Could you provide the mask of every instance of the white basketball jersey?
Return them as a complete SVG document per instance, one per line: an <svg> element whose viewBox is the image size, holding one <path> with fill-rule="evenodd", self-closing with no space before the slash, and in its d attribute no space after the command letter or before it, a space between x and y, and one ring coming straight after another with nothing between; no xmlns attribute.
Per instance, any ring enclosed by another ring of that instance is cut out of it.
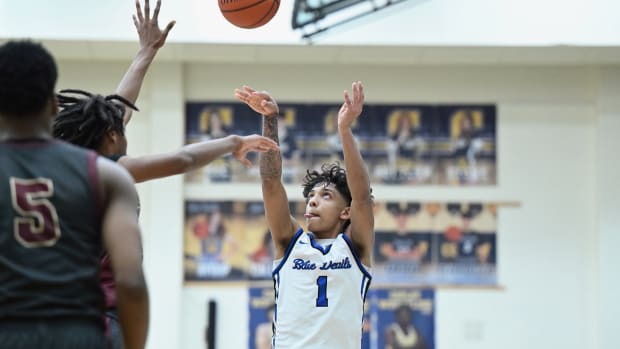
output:
<svg viewBox="0 0 620 349"><path fill-rule="evenodd" d="M281 260L274 261L274 269L273 274L276 300L275 327L273 342L273 349L313 349L357 349L361 348L363 312L363 304L371 278L370 274L353 251L351 240L344 234L339 234L330 246L321 247L311 235L300 229L294 236Z"/></svg>

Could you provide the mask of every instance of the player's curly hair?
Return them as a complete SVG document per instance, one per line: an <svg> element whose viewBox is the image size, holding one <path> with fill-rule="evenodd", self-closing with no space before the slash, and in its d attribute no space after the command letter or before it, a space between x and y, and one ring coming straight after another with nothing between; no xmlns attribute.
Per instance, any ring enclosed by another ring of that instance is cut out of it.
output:
<svg viewBox="0 0 620 349"><path fill-rule="evenodd" d="M330 162L322 164L320 172L315 170L307 170L304 178L302 182L303 196L307 201L309 194L315 186L322 183L325 185L334 184L335 188L343 197L347 206L351 206L352 198L348 184L345 170L338 162L328 163ZM342 229L343 231L347 229L350 224L350 220L347 220ZM370 188L370 198L374 203L374 197L372 194L372 188Z"/></svg>
<svg viewBox="0 0 620 349"><path fill-rule="evenodd" d="M0 46L0 113L7 117L21 117L34 116L42 111L53 96L57 78L57 68L55 60L49 52L40 44L27 40L23 41L10 41Z"/></svg>
<svg viewBox="0 0 620 349"><path fill-rule="evenodd" d="M112 95L104 96L80 90L69 89L63 90L57 95L60 111L53 124L53 136L57 138L88 149L96 150L100 147L107 132L114 131L124 134L124 126L123 119L125 112L125 107L138 110L131 102L118 95Z"/></svg>
<svg viewBox="0 0 620 349"><path fill-rule="evenodd" d="M333 184L338 192L343 196L347 205L351 205L352 197L348 186L345 168L340 167L340 163L337 162L333 163L324 163L321 167L321 171L312 170L308 170L302 182L303 192L303 196L307 199L309 194L315 186L322 183L326 185Z"/></svg>
<svg viewBox="0 0 620 349"><path fill-rule="evenodd" d="M328 185L333 184L338 192L343 196L347 206L350 206L352 198L348 185L345 168L344 170L337 161L333 163L324 163L321 167L321 171L312 170L308 170L302 182L303 194L304 198L307 200L309 194L313 188L320 184ZM344 232L350 224L350 220L347 220L342 229Z"/></svg>

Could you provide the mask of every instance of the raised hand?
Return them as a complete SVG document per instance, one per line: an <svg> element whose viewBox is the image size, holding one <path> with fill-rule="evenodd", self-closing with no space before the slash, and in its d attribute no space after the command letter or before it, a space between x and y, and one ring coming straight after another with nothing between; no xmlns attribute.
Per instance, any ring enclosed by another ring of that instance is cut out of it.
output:
<svg viewBox="0 0 620 349"><path fill-rule="evenodd" d="M252 167L252 163L246 158L247 153L252 151L257 152L266 152L272 150L278 150L278 146L275 141L265 137L257 135L251 135L247 136L242 136L240 141L236 148L232 154L235 158L249 168Z"/></svg>
<svg viewBox="0 0 620 349"><path fill-rule="evenodd" d="M255 111L265 116L274 116L278 114L279 110L278 106L276 102L268 92L264 91L257 91L247 86L243 86L243 89L235 89L235 97L246 104Z"/></svg>
<svg viewBox="0 0 620 349"><path fill-rule="evenodd" d="M338 129L346 129L351 127L351 126L359 116L363 109L364 99L363 86L361 82L357 81L352 84L352 90L353 96L352 101L346 89L344 92L344 102L339 111L338 118Z"/></svg>
<svg viewBox="0 0 620 349"><path fill-rule="evenodd" d="M132 16L136 28L138 32L140 44L140 48L150 48L156 50L163 46L170 31L177 21L170 21L163 31L159 28L158 21L158 17L161 5L161 0L157 0L156 6L151 17L150 14L150 9L149 0L145 0L143 13L141 7L140 0L136 0L135 4L136 6L136 14Z"/></svg>

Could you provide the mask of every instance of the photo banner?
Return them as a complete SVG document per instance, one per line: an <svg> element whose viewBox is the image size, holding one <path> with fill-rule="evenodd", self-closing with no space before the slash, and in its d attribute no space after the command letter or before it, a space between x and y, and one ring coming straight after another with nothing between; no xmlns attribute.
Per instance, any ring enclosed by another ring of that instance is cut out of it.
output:
<svg viewBox="0 0 620 349"><path fill-rule="evenodd" d="M372 268L373 286L425 286L460 285L497 286L497 204L474 202L379 202L375 203L375 229L374 262ZM273 245L265 217L263 203L258 201L185 201L184 256L185 281L231 281L270 280L273 263ZM305 202L295 201L289 204L290 213L304 226Z"/></svg>
<svg viewBox="0 0 620 349"><path fill-rule="evenodd" d="M353 126L360 150L369 170L372 182L397 185L496 185L496 107L492 105L389 105L369 104L364 106L364 113ZM326 161L342 160L342 148L337 131L337 116L340 105L332 104L285 104L280 104L279 135L283 166L283 180L287 183L299 183L307 169L317 168ZM244 104L216 102L188 102L186 106L186 144L224 137L231 134L245 135L261 133L262 117ZM186 175L186 182L191 183L236 182L259 182L258 168L247 169L232 157L228 156L213 161L210 165ZM250 160L256 160L256 154L250 154Z"/></svg>
<svg viewBox="0 0 620 349"><path fill-rule="evenodd" d="M374 290L369 295L371 323L370 347L381 349L403 348L420 349L435 349L435 292L431 289L412 289L408 288L398 289L380 288Z"/></svg>
<svg viewBox="0 0 620 349"><path fill-rule="evenodd" d="M274 292L273 287L249 287L249 336L248 349L272 349L272 338L273 332L272 325L275 313Z"/></svg>
<svg viewBox="0 0 620 349"><path fill-rule="evenodd" d="M364 318L362 324L362 349L389 349L396 348L435 349L435 291L431 289L399 288L379 288L372 286L368 291L364 309ZM249 349L271 349L272 332L272 322L275 315L274 310L274 292L273 287L249 287Z"/></svg>

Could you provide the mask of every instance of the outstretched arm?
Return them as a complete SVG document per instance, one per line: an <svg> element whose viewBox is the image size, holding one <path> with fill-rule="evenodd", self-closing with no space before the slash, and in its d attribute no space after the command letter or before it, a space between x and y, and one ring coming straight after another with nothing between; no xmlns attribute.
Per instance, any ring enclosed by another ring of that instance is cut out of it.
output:
<svg viewBox="0 0 620 349"><path fill-rule="evenodd" d="M136 28L139 36L140 49L128 69L117 88L116 93L135 104L148 69L159 49L163 46L170 31L176 23L174 20L168 23L164 30L160 29L158 23L158 17L162 0L157 1L152 17L150 17L150 7L149 0L145 0L144 13L142 11L139 0L136 0L136 14L132 16ZM127 108L124 118L125 126L130 121L132 114L132 110Z"/></svg>
<svg viewBox="0 0 620 349"><path fill-rule="evenodd" d="M368 266L372 265L372 253L374 241L374 223L373 206L370 185L369 174L357 145L351 129L352 125L362 112L364 100L363 87L361 82L353 82L352 87L352 100L349 96L348 92L344 91L344 102L340 109L338 117L338 130L341 138L348 184L352 198L350 215L351 225L349 235L363 263Z"/></svg>
<svg viewBox="0 0 620 349"><path fill-rule="evenodd" d="M281 181L282 169L281 153L277 150L271 150L260 155L260 171L265 212L275 249L274 259L282 258L286 249L294 234L300 227L298 222L291 216L286 191ZM278 130L277 126L279 109L274 99L266 92L258 92L245 85L242 90L235 90L235 96L254 110L263 115L263 136L278 142Z"/></svg>
<svg viewBox="0 0 620 349"><path fill-rule="evenodd" d="M130 349L144 349L148 330L149 312L149 301L147 287L142 267L142 251L140 231L137 214L137 194L132 180L125 170L108 160L99 157L97 162L102 198L102 232L105 249L109 253L114 273L117 291L119 312L125 348Z"/></svg>
<svg viewBox="0 0 620 349"><path fill-rule="evenodd" d="M247 167L251 167L251 162L246 158L247 152L263 152L277 150L277 144L270 139L258 135L242 136L231 135L223 138L187 145L175 151L167 153L137 157L123 156L117 162L127 169L137 183L184 173L204 166L224 155L230 153Z"/></svg>

